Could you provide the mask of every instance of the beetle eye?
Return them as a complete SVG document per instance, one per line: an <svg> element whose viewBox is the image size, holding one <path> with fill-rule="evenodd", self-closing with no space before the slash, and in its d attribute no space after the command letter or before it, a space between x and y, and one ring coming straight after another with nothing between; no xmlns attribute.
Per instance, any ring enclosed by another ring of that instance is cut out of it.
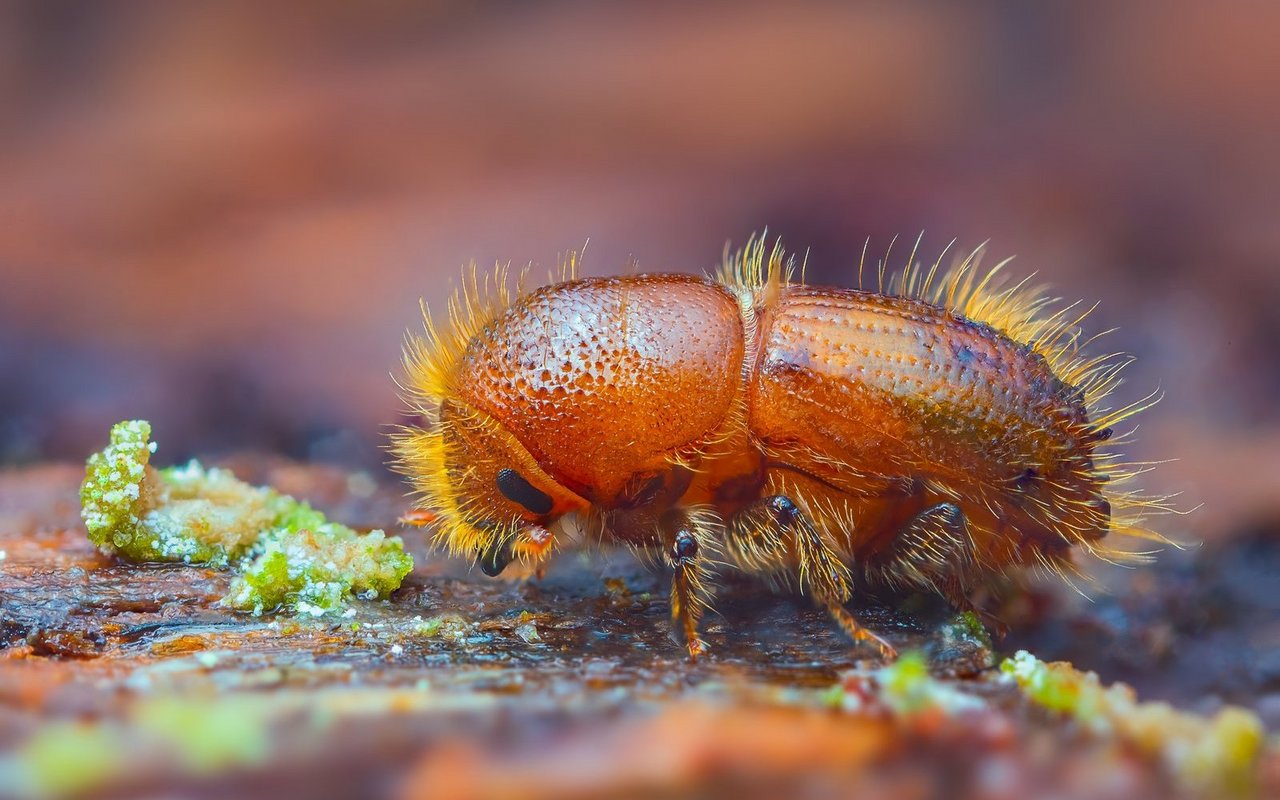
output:
<svg viewBox="0 0 1280 800"><path fill-rule="evenodd" d="M505 467L497 473L496 480L497 487L504 497L519 504L532 513L540 515L548 514L552 510L553 504L551 497L530 484L524 477L514 470Z"/></svg>

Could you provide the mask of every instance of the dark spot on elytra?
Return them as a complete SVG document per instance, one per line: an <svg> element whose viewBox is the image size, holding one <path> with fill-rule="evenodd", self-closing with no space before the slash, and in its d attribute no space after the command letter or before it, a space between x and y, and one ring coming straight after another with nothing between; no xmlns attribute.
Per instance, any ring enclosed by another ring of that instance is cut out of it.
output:
<svg viewBox="0 0 1280 800"><path fill-rule="evenodd" d="M1087 440L1092 443L1098 443L1107 441L1112 437L1114 432L1111 427L1105 427L1090 432L1087 437Z"/></svg>
<svg viewBox="0 0 1280 800"><path fill-rule="evenodd" d="M1039 471L1034 468L1027 468L1014 480L1015 488L1021 491L1026 491L1035 487L1040 477Z"/></svg>
<svg viewBox="0 0 1280 800"><path fill-rule="evenodd" d="M1104 520L1110 520L1112 513L1112 508L1111 504L1108 500L1100 498L1091 502L1092 506Z"/></svg>

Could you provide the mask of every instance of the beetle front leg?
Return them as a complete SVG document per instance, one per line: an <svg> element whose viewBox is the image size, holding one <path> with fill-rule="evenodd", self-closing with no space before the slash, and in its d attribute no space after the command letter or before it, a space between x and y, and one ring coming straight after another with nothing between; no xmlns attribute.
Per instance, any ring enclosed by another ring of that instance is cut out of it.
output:
<svg viewBox="0 0 1280 800"><path fill-rule="evenodd" d="M709 606L711 594L711 578L710 559L715 547L715 535L720 526L718 519L706 512L684 509L675 509L665 514L660 523L664 558L673 571L671 595L671 611L673 624L682 631L691 661L695 660L708 649L698 631L698 625L701 615Z"/></svg>

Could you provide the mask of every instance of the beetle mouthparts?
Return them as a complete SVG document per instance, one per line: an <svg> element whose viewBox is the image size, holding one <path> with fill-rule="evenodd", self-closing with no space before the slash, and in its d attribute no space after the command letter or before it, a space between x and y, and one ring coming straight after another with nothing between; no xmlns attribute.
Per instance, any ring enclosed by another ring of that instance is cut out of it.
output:
<svg viewBox="0 0 1280 800"><path fill-rule="evenodd" d="M477 557L477 563L481 570L489 577L495 577L501 574L513 559L512 549L509 542L505 541L482 548Z"/></svg>

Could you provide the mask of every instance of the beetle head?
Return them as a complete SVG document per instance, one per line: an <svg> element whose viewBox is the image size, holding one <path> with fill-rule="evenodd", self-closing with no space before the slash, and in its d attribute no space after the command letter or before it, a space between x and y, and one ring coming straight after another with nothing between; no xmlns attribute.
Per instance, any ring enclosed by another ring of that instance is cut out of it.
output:
<svg viewBox="0 0 1280 800"><path fill-rule="evenodd" d="M401 467L424 498L423 505L438 516L438 539L452 554L473 558L485 574L498 575L512 560L537 561L546 556L555 542L551 527L557 519L583 503L549 476L510 433L488 415L453 400L442 403L436 423L428 429L408 429L397 438L396 447Z"/></svg>

